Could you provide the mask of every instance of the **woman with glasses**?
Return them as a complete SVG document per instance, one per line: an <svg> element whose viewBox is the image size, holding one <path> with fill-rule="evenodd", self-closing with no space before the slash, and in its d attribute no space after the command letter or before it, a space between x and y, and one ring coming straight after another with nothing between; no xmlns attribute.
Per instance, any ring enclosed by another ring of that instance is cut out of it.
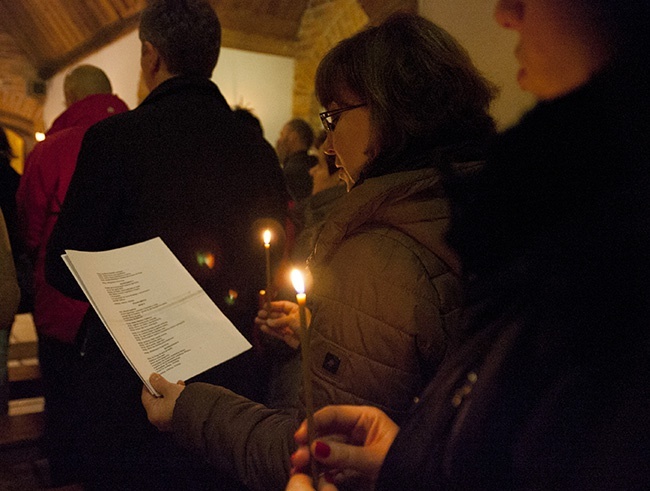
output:
<svg viewBox="0 0 650 491"><path fill-rule="evenodd" d="M324 224L308 264L314 279L307 292L311 318L311 371L315 407L334 403L369 404L380 408L399 421L435 372L448 347L458 337L457 324L461 302L460 265L444 239L450 214L445 191L445 177L475 169L483 156L484 142L494 133L494 124L487 111L494 89L476 70L467 54L447 32L421 17L401 14L339 43L321 62L316 75L316 94L326 110L320 116L328 133L324 151L335 156L339 173L349 191L337 204ZM185 388L156 378L151 382L165 397L157 400L143 393L150 420L159 427L171 429L180 442L222 466L226 462L251 489L275 489L283 487L289 474L291 453L296 449L291 436L304 414L301 410L280 413L255 404L215 386L191 384ZM281 335L298 329L297 305L290 302L273 302L271 312L261 311L257 322Z"/></svg>
<svg viewBox="0 0 650 491"><path fill-rule="evenodd" d="M326 110L319 115L327 132L324 152L335 156L340 178L346 183L348 192L333 209L319 235L308 265L314 281L308 296L312 315L311 326L312 374L317 407L330 399L352 404L365 403L380 407L399 420L437 367L451 341L458 335L456 325L461 296L458 278L459 263L443 240L450 213L445 192L445 176L478 167L484 142L493 132L493 122L486 112L494 91L473 66L467 54L448 33L425 19L409 15L397 15L378 27L366 30L340 43L321 60L316 76L316 96ZM264 329L286 334L287 328L297 330L297 306L291 302L274 302L269 316L264 310L258 319Z"/></svg>

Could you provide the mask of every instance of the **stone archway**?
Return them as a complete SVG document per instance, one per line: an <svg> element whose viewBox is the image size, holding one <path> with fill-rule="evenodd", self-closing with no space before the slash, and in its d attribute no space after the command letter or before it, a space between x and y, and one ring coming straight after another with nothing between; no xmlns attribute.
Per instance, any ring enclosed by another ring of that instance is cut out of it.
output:
<svg viewBox="0 0 650 491"><path fill-rule="evenodd" d="M396 11L417 12L417 0L313 0L303 16L299 36L299 47L296 57L293 99L293 115L307 120L315 129L320 127L318 113L321 109L314 95L314 80L317 67L321 59L336 43L354 34L369 24L377 24Z"/></svg>

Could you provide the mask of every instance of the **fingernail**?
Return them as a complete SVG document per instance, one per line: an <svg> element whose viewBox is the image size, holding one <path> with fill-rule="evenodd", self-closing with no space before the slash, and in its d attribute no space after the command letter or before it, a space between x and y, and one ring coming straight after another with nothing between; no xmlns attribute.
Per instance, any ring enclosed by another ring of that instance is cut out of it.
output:
<svg viewBox="0 0 650 491"><path fill-rule="evenodd" d="M319 458L328 458L331 452L331 448L326 444L320 441L318 441L315 445L315 456Z"/></svg>

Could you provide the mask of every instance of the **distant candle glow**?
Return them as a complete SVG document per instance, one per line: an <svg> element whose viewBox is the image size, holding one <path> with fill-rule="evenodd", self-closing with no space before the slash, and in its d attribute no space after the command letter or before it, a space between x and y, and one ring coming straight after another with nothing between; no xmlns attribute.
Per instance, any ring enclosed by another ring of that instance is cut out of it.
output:
<svg viewBox="0 0 650 491"><path fill-rule="evenodd" d="M304 280L300 271L296 269L291 271L291 280L294 288L298 294L304 294L305 292Z"/></svg>
<svg viewBox="0 0 650 491"><path fill-rule="evenodd" d="M206 266L210 269L213 269L215 264L215 258L213 254L211 253L207 253L205 256L205 262Z"/></svg>
<svg viewBox="0 0 650 491"><path fill-rule="evenodd" d="M238 296L238 292L236 290L230 289L228 292L228 296L225 297L224 300L227 305L234 305L236 301Z"/></svg>
<svg viewBox="0 0 650 491"><path fill-rule="evenodd" d="M44 141L46 137L45 133L41 132L36 132L34 136L35 140L38 142Z"/></svg>
<svg viewBox="0 0 650 491"><path fill-rule="evenodd" d="M210 252L204 252L200 253L197 253L197 261L200 266L205 266L210 269L213 269L215 265L215 255Z"/></svg>
<svg viewBox="0 0 650 491"><path fill-rule="evenodd" d="M263 236L264 245L267 247L270 245L271 237L271 231L267 229L267 230L264 231Z"/></svg>

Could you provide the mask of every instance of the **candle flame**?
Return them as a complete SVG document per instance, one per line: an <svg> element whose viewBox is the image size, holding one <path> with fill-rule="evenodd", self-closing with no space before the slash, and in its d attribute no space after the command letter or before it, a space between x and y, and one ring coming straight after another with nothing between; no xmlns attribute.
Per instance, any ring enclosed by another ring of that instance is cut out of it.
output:
<svg viewBox="0 0 650 491"><path fill-rule="evenodd" d="M294 288L298 294L303 294L305 291L304 281L301 272L296 269L291 270L291 280Z"/></svg>
<svg viewBox="0 0 650 491"><path fill-rule="evenodd" d="M269 245L271 240L271 231L267 229L267 230L264 231L263 236L263 240L265 245Z"/></svg>

